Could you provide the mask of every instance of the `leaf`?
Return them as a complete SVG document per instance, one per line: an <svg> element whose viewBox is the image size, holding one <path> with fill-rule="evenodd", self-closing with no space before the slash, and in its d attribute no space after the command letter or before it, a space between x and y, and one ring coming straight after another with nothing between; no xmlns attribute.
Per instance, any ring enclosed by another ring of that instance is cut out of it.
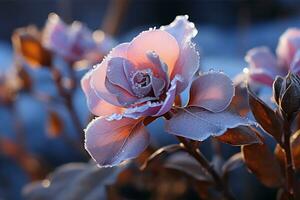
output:
<svg viewBox="0 0 300 200"><path fill-rule="evenodd" d="M54 138L60 136L64 128L62 121L57 113L53 111L50 111L48 115L47 126L47 132L49 136L50 137Z"/></svg>
<svg viewBox="0 0 300 200"><path fill-rule="evenodd" d="M20 83L23 90L30 91L32 89L33 85L33 81L32 81L30 76L28 72L22 67L17 65L16 67L17 69L17 74L20 79Z"/></svg>
<svg viewBox="0 0 300 200"><path fill-rule="evenodd" d="M127 160L135 158L141 154L145 150L149 143L149 135L143 123L143 118L138 120L127 118L123 118L119 120L108 121L105 117L98 117L90 123L85 131L85 147L94 160L102 167L111 167L119 164Z"/></svg>
<svg viewBox="0 0 300 200"><path fill-rule="evenodd" d="M235 145L237 146L250 144L261 143L261 139L256 135L259 134L255 129L250 126L239 126L237 127L228 129L223 135L215 137L220 141L231 145Z"/></svg>
<svg viewBox="0 0 300 200"><path fill-rule="evenodd" d="M212 182L212 178L200 164L192 157L187 153L185 152L178 152L176 153L171 155L166 161L164 166L167 168L169 168L177 170L182 172L200 181Z"/></svg>
<svg viewBox="0 0 300 200"><path fill-rule="evenodd" d="M292 150L293 158L294 167L299 170L300 168L300 131L299 129L296 133L295 132L291 138L291 146Z"/></svg>
<svg viewBox="0 0 300 200"><path fill-rule="evenodd" d="M277 117L275 112L270 108L261 100L257 97L248 89L249 99L249 104L252 112L256 120L261 126L265 131L275 138L277 142L281 143L282 127L282 121Z"/></svg>
<svg viewBox="0 0 300 200"><path fill-rule="evenodd" d="M278 161L280 165L282 172L285 173L286 158L284 149L278 144L277 144L274 151L274 154Z"/></svg>
<svg viewBox="0 0 300 200"><path fill-rule="evenodd" d="M281 188L282 189L279 189L276 196L276 200L289 200L289 196L285 190Z"/></svg>
<svg viewBox="0 0 300 200"><path fill-rule="evenodd" d="M228 159L224 164L222 168L222 172L223 176L232 171L240 167L244 164L243 157L242 153L237 153L235 154Z"/></svg>
<svg viewBox="0 0 300 200"><path fill-rule="evenodd" d="M32 67L51 66L51 55L50 51L49 51L42 46L41 41L41 37L36 27L32 26L29 26L29 27L17 29L13 35L12 38L14 49L25 58L25 59Z"/></svg>
<svg viewBox="0 0 300 200"><path fill-rule="evenodd" d="M105 187L115 182L118 175L122 169L121 167L109 168L100 168L95 165L95 163L69 163L59 167L53 172L45 179L41 181L36 181L36 182L27 184L23 189L22 194L25 199L29 200L44 199L42 200L63 199L87 199L92 200L107 199Z"/></svg>
<svg viewBox="0 0 300 200"><path fill-rule="evenodd" d="M239 117L241 116L226 111L217 113L214 113L200 108L194 107L190 107L188 108L182 108L178 109L178 111L171 119L166 121L166 131L172 134L199 141L202 141L206 139L211 136L219 136L223 134L230 128L234 128L243 125L249 125L250 122L245 118Z"/></svg>
<svg viewBox="0 0 300 200"><path fill-rule="evenodd" d="M160 148L154 152L151 156L146 159L143 164L140 168L142 170L144 170L148 165L159 157L163 155L163 154L170 153L182 150L184 149L183 145L179 144L173 144L171 145L165 146Z"/></svg>
<svg viewBox="0 0 300 200"><path fill-rule="evenodd" d="M283 175L281 171L279 163L272 152L269 150L266 144L250 144L252 145L248 145L242 146L242 150L244 161L246 165L249 169L262 183L268 187L279 187L282 185L283 181Z"/></svg>
<svg viewBox="0 0 300 200"><path fill-rule="evenodd" d="M236 87L235 85L235 94L228 108L234 112L236 112L242 116L246 116L249 112L250 110L248 100L248 95L247 88L241 85L237 85Z"/></svg>

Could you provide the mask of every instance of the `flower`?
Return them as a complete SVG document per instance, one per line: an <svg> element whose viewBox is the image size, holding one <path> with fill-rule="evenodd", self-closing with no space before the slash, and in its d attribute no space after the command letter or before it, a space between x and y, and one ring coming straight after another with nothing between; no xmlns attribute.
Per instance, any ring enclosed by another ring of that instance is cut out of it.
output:
<svg viewBox="0 0 300 200"><path fill-rule="evenodd" d="M295 73L300 74L300 29L295 28L291 28L286 30L284 34L280 37L278 46L276 52L277 57L266 47L259 47L249 50L245 58L249 65L249 74L250 82L255 82L271 86L277 75L282 76L287 75L289 71Z"/></svg>
<svg viewBox="0 0 300 200"><path fill-rule="evenodd" d="M63 58L67 61L72 62L78 61L84 59L100 59L108 52L108 48L111 48L114 43L113 39L105 35L102 31L98 30L94 32L94 33L81 23L77 21L74 22L70 25L65 24L58 15L53 13L49 15L49 16L44 29L43 38L43 45Z"/></svg>
<svg viewBox="0 0 300 200"><path fill-rule="evenodd" d="M81 82L83 90L86 96L89 109L94 115L99 116L90 123L85 131L86 136L85 147L100 166L111 166L116 165L126 160L137 157L149 144L149 135L143 122L146 116L159 117L170 111L175 101L175 97L185 90L192 82L191 91L190 106L196 106L204 108L212 112L220 112L227 108L232 98L234 90L231 80L222 73L212 72L199 76L193 81L195 75L199 67L199 56L191 40L197 33L194 24L188 21L188 16L178 16L171 24L157 29L150 29L141 33L130 42L121 44L115 47L100 64L96 66L84 76Z"/></svg>

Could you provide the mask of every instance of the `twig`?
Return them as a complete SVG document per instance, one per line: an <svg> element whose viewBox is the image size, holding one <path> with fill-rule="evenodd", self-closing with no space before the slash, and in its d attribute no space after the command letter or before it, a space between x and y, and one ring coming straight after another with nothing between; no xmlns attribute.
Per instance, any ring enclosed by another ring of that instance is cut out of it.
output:
<svg viewBox="0 0 300 200"><path fill-rule="evenodd" d="M129 3L130 0L111 0L109 6L109 7L102 23L102 30L106 33L111 34L109 35L115 36L117 33L121 23L126 13Z"/></svg>
<svg viewBox="0 0 300 200"><path fill-rule="evenodd" d="M290 141L291 133L291 123L288 121L287 120L284 124L284 135L283 140L284 138L283 145L283 149L285 150L286 160L286 166L285 170L286 176L286 189L289 196L288 198L291 200L295 199L294 194L295 196L294 179L294 175L295 173L293 167L292 158Z"/></svg>
<svg viewBox="0 0 300 200"><path fill-rule="evenodd" d="M199 148L194 148L185 138L177 136L178 140L185 146L186 151L198 161L200 165L206 169L208 173L210 173L214 180L216 184L216 189L220 191L224 196L225 198L229 200L233 200L235 199L228 189L227 185L224 183L222 179L219 175L215 170L212 165L209 164L209 162L205 157L200 151Z"/></svg>
<svg viewBox="0 0 300 200"><path fill-rule="evenodd" d="M51 70L55 85L60 95L63 99L63 102L69 113L72 121L79 137L80 137L80 141L83 141L84 139L83 128L81 127L81 123L75 110L74 109L72 102L72 95L66 92L63 87L61 83L61 75L59 71L53 67L52 66Z"/></svg>

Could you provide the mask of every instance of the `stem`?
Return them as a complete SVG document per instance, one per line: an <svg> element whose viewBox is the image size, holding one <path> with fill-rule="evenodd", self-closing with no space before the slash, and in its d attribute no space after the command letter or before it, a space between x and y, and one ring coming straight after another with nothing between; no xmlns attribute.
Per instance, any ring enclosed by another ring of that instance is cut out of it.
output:
<svg viewBox="0 0 300 200"><path fill-rule="evenodd" d="M290 141L291 131L290 126L291 128L291 123L287 121L284 125L284 136L283 149L285 150L286 160L286 166L285 170L286 176L286 189L288 193L289 197L290 200L296 199L294 197L295 192L294 185L294 172L292 160L291 148Z"/></svg>
<svg viewBox="0 0 300 200"><path fill-rule="evenodd" d="M117 33L119 29L121 23L124 19L129 6L130 0L111 0L104 17L101 28L104 32L110 35L115 36Z"/></svg>
<svg viewBox="0 0 300 200"><path fill-rule="evenodd" d="M61 75L59 71L53 67L52 66L51 70L55 85L60 95L63 99L63 102L69 113L72 121L73 121L73 123L78 135L79 135L81 141L83 141L84 138L83 129L81 126L81 123L76 112L75 112L74 108L72 104L72 95L71 95L67 93L66 92L61 84Z"/></svg>
<svg viewBox="0 0 300 200"><path fill-rule="evenodd" d="M200 152L199 148L193 148L193 147L185 138L177 136L178 140L185 146L185 150L198 161L201 166L206 169L207 172L210 173L216 184L216 189L220 191L226 199L230 200L234 200L235 199L228 189L227 185L224 183L222 179L202 153Z"/></svg>

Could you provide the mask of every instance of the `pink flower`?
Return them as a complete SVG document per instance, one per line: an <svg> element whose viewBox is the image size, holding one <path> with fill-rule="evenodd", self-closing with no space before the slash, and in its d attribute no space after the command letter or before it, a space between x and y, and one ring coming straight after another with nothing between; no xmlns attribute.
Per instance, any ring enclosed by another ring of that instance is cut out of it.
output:
<svg viewBox="0 0 300 200"><path fill-rule="evenodd" d="M188 87L192 81L190 105L204 108L212 112L220 112L227 108L232 98L234 90L230 79L222 73L213 72L201 75L193 81L194 76L198 69L199 63L199 56L191 39L198 33L193 23L188 21L188 16L178 16L169 26L163 26L159 29L152 29L142 32L130 42L121 44L114 48L102 62L84 76L82 80L82 87L87 99L88 106L91 112L98 117L89 124L86 130L86 148L93 158L102 166L116 165L125 160L137 157L148 145L149 141L149 135L145 128L143 121L147 116L157 117L161 116L170 111L174 103L175 97Z"/></svg>
<svg viewBox="0 0 300 200"><path fill-rule="evenodd" d="M276 76L285 76L289 71L300 74L300 29L295 28L291 28L286 30L284 34L280 37L278 46L276 52L277 57L266 47L260 47L251 49L247 54L245 58L249 65L249 75L250 81L259 83L271 86Z"/></svg>
<svg viewBox="0 0 300 200"><path fill-rule="evenodd" d="M78 61L84 59L88 59L94 62L95 58L100 59L109 51L108 48L111 48L114 42L111 38L107 36L101 31L96 31L93 33L85 26L79 22L75 21L70 25L65 24L56 14L52 13L49 16L44 29L43 36L43 45L50 50L54 52L65 59L66 61L71 62Z"/></svg>

